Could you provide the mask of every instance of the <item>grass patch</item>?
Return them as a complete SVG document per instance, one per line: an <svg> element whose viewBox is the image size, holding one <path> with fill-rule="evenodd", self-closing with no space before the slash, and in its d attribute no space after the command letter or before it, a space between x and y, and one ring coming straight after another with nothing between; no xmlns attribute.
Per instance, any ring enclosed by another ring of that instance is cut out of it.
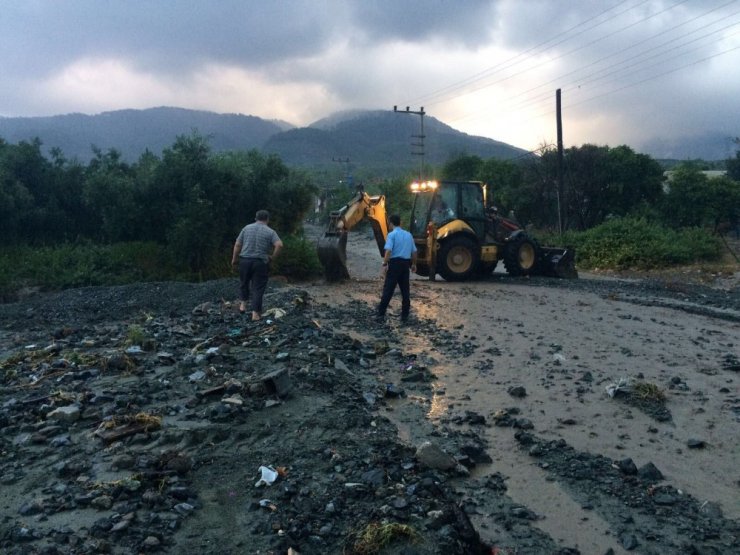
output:
<svg viewBox="0 0 740 555"><path fill-rule="evenodd" d="M633 395L637 397L638 399L655 403L665 403L666 398L664 392L655 384L644 382L636 382L632 387Z"/></svg>
<svg viewBox="0 0 740 555"><path fill-rule="evenodd" d="M676 230L639 218L616 218L584 232L565 232L563 236L542 234L540 241L544 244L576 246L577 266L582 269L645 270L665 268L672 266L711 262L718 262L722 259L723 247L720 239L706 230L698 228L688 228Z"/></svg>
<svg viewBox="0 0 740 555"><path fill-rule="evenodd" d="M147 337L142 327L135 324L131 324L127 330L125 344L128 345L143 345Z"/></svg>
<svg viewBox="0 0 740 555"><path fill-rule="evenodd" d="M132 283L176 280L181 281L200 281L233 276L228 260L229 252L213 253L213 258L206 267L196 272L191 271L183 261L178 261L167 246L152 242L130 242L108 245L85 243L71 243L46 247L15 246L0 249L0 303L16 300L18 291L27 288L39 288L46 291L88 286L119 285ZM274 272L290 278L304 279L321 274L321 269L314 244L301 237L289 236L284 239L284 249L274 263Z"/></svg>
<svg viewBox="0 0 740 555"><path fill-rule="evenodd" d="M353 555L376 555L393 542L399 540L408 540L414 542L419 540L419 534L411 526L397 523L384 523L370 522L356 537L350 549L346 553Z"/></svg>

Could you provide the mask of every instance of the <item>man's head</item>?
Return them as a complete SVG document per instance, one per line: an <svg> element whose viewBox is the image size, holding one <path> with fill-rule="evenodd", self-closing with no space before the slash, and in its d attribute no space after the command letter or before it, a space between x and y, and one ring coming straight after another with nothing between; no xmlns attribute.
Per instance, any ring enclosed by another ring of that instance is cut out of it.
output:
<svg viewBox="0 0 740 555"><path fill-rule="evenodd" d="M270 215L268 211L266 210L258 210L256 213L256 218L255 216L256 221L262 222L266 222L269 221Z"/></svg>
<svg viewBox="0 0 740 555"><path fill-rule="evenodd" d="M389 217L389 219L390 223L395 227L399 227L401 223L401 220L399 215L398 214L394 214Z"/></svg>

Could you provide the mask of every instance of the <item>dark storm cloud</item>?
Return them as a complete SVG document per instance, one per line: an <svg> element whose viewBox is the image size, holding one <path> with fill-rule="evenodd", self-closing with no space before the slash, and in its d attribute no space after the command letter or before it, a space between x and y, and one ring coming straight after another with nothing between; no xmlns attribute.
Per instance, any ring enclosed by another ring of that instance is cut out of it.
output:
<svg viewBox="0 0 740 555"><path fill-rule="evenodd" d="M162 71L180 71L209 60L215 60L252 67L288 57L312 55L324 48L340 30L333 25L332 14L326 3L307 0L289 0L279 2L224 0L214 3L202 1L182 1L176 2L75 0L63 2L13 2L4 4L0 30L0 47L17 53L15 57L2 56L3 70L46 72L82 56L116 57Z"/></svg>
<svg viewBox="0 0 740 555"><path fill-rule="evenodd" d="M390 106L396 103L420 104L464 130L532 146L549 134L550 125L533 123L553 109L552 94L560 87L574 141L615 142L659 134L681 135L714 128L737 136L737 98L740 93L739 61L740 0L346 0L0 0L0 115L48 115L70 111L95 112L103 110L168 104L218 111L244 111L265 117L281 117L300 124L328 115L332 110ZM522 139L497 136L517 129ZM663 43L665 52L654 58L652 49ZM509 125L500 125L501 118L517 116Z"/></svg>
<svg viewBox="0 0 740 555"><path fill-rule="evenodd" d="M351 2L351 15L354 25L369 40L398 40L406 42L421 42L433 40L463 44L473 48L486 44L490 39L491 30L495 25L495 9L498 2L481 0L382 0L384 1Z"/></svg>
<svg viewBox="0 0 740 555"><path fill-rule="evenodd" d="M398 39L410 42L422 41L432 37L473 45L487 39L486 32L491 17L492 3L483 1L415 0L406 2L390 1L253 0L185 1L124 1L71 0L62 2L4 2L0 29L0 48L16 52L15 56L3 56L0 60L0 70L12 74L17 72L43 74L81 57L117 57L155 71L182 71L212 60L252 68L286 59L310 57L338 42L360 38L365 41Z"/></svg>

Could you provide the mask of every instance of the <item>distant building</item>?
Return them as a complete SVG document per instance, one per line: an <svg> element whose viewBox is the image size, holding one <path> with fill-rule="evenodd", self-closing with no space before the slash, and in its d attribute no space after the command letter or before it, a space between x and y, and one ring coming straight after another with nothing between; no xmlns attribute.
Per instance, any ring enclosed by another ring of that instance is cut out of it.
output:
<svg viewBox="0 0 740 555"><path fill-rule="evenodd" d="M663 192L668 193L670 189L670 183L672 180L676 170L668 170L663 173L664 177L663 186ZM719 178L727 175L726 170L707 170L701 172L709 179Z"/></svg>
<svg viewBox="0 0 740 555"><path fill-rule="evenodd" d="M726 176L727 173L726 170L709 170L700 172L705 175L710 179ZM667 181L671 181L676 170L668 170L664 172L664 176Z"/></svg>

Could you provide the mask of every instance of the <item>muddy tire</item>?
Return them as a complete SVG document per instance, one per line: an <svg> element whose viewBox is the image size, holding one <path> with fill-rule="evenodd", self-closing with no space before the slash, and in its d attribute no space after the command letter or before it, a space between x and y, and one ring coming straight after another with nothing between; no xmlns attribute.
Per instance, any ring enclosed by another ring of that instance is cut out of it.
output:
<svg viewBox="0 0 740 555"><path fill-rule="evenodd" d="M461 236L450 238L443 243L439 251L438 258L438 273L447 281L462 281L471 277L476 271L478 267L479 257L479 248L473 240L467 237Z"/></svg>
<svg viewBox="0 0 740 555"><path fill-rule="evenodd" d="M536 274L538 270L538 264L540 252L539 246L534 239L524 234L521 234L510 240L505 248L504 255L504 265L509 275L514 276L527 276Z"/></svg>

